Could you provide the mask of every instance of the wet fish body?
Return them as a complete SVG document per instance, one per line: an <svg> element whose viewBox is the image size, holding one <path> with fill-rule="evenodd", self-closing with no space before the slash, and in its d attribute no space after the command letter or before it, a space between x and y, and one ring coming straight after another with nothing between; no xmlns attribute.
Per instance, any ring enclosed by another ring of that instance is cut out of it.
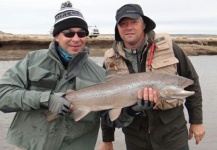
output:
<svg viewBox="0 0 217 150"><path fill-rule="evenodd" d="M71 92L64 97L73 103L73 116L76 122L78 121L88 114L89 112L94 111L100 111L104 110L111 109L109 114L112 121L116 119L119 115L123 107L127 107L132 105L136 103L137 99L137 92L145 87L151 87L156 91L158 96L158 100L183 99L195 93L192 91L185 91L184 88L188 86L193 84L193 80L188 79L180 76L167 74L155 73L149 72L151 73L137 73L124 75L120 75L120 77L116 77L106 82L91 86Z"/></svg>

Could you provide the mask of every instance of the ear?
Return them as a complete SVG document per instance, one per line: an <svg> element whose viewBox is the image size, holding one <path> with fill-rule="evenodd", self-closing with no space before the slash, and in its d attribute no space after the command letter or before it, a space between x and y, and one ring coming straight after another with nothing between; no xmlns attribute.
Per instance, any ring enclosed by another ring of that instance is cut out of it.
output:
<svg viewBox="0 0 217 150"><path fill-rule="evenodd" d="M54 38L56 42L59 42L59 34L57 34Z"/></svg>
<svg viewBox="0 0 217 150"><path fill-rule="evenodd" d="M144 24L143 22L143 30L145 30L146 26L145 22Z"/></svg>

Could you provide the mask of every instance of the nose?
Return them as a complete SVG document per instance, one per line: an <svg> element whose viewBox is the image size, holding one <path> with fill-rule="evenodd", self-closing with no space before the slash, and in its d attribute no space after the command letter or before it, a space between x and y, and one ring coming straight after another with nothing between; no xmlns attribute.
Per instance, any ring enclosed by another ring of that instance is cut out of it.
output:
<svg viewBox="0 0 217 150"><path fill-rule="evenodd" d="M75 34L71 39L74 41L79 41L80 39L77 34L76 32Z"/></svg>
<svg viewBox="0 0 217 150"><path fill-rule="evenodd" d="M133 28L133 24L131 23L127 23L126 25L126 29L132 29Z"/></svg>

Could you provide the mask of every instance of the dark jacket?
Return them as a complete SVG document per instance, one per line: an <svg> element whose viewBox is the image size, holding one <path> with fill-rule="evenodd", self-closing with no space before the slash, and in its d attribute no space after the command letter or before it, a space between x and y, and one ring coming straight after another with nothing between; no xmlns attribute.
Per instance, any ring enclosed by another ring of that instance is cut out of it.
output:
<svg viewBox="0 0 217 150"><path fill-rule="evenodd" d="M127 148L129 150L142 150L147 149L162 150L176 150L183 147L187 145L188 139L187 122L184 115L183 109L184 109L183 105L167 110L149 110L145 112L145 114L135 117L132 123L128 126L123 128L123 132L125 133L125 137ZM202 96L198 76L192 64L186 55L182 50L177 44L173 42L172 44L175 57L180 61L177 65L177 71L178 75L194 80L194 84L186 88L186 90L191 91L195 91L195 95L186 98L185 105L188 111L189 117L189 123L194 124L201 124L203 119L202 116ZM105 142L114 141L114 128L107 127L105 124L102 124L102 129L103 141ZM143 52L143 58L139 69L142 73L146 70L145 66L145 62L147 57L147 52ZM128 67L130 73L134 72L132 69L132 65L127 59L125 61ZM149 37L153 37L155 35L154 32L150 32ZM115 43L113 49L116 50Z"/></svg>

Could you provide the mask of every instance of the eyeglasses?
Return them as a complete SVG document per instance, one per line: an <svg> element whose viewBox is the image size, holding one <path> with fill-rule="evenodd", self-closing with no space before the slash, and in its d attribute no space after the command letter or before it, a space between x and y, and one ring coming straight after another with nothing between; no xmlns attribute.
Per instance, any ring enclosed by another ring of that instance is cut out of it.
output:
<svg viewBox="0 0 217 150"><path fill-rule="evenodd" d="M69 30L66 30L62 31L63 35L68 38L71 38L75 36L76 33L78 37L81 38L85 37L87 34L85 31L80 31L76 32Z"/></svg>

